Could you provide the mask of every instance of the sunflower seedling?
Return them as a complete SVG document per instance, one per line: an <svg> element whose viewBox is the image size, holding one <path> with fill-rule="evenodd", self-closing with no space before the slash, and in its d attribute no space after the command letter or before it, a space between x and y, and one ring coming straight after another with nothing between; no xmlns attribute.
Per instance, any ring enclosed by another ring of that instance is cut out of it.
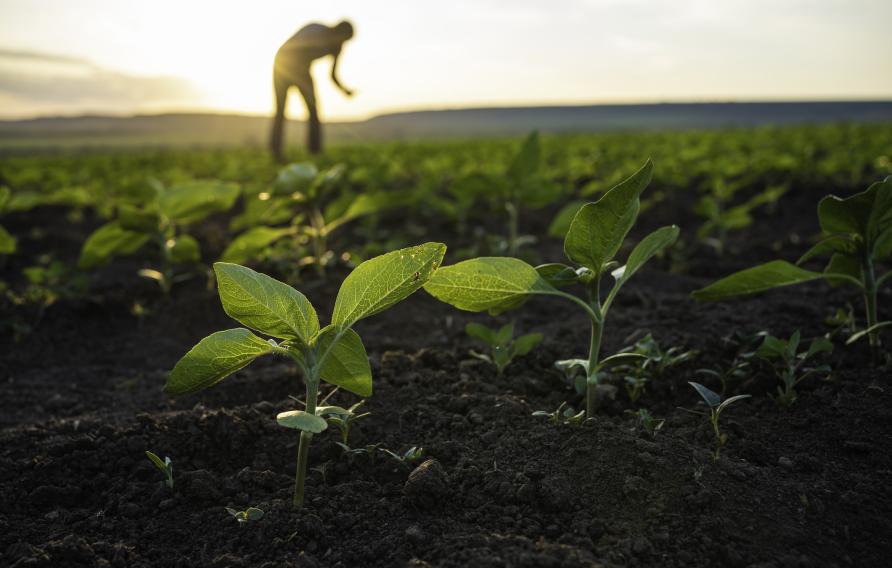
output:
<svg viewBox="0 0 892 568"><path fill-rule="evenodd" d="M551 412L539 410L532 413L532 416L547 418L553 425L567 425L578 426L584 423L586 414L584 410L577 412L565 402L562 402L556 410Z"/></svg>
<svg viewBox="0 0 892 568"><path fill-rule="evenodd" d="M330 324L321 328L315 310L307 298L295 289L268 276L235 264L219 263L214 264L220 297L225 313L249 328L276 339L265 340L243 327L214 333L202 340L179 361L169 375L165 389L170 394L193 393L214 385L260 356L274 354L290 358L302 372L306 389L304 409L279 413L277 419L279 425L300 431L293 503L297 508L303 504L309 449L313 436L327 429L328 423L319 413L332 413L332 407L317 407L320 382L324 381L361 397L369 397L372 392L372 377L368 358L360 337L352 328L357 321L381 312L401 301L425 284L442 261L446 246L436 242L396 251L362 262L344 280L337 295Z"/></svg>
<svg viewBox="0 0 892 568"><path fill-rule="evenodd" d="M637 354L641 356L614 368L615 372L623 373L627 392L631 401L636 402L645 391L647 383L652 379L660 378L667 369L695 358L697 354L696 350L683 351L683 347L675 346L663 350L650 332L632 345L621 349L619 353Z"/></svg>
<svg viewBox="0 0 892 568"><path fill-rule="evenodd" d="M767 334L756 353L760 358L769 362L781 384L777 388L777 394L773 399L780 405L789 406L797 400L796 386L802 381L812 375L820 373L830 374L831 370L830 365L807 366L823 353L832 353L833 345L826 337L819 337L812 340L807 350L799 351L801 340L800 330L796 330L787 341Z"/></svg>
<svg viewBox="0 0 892 568"><path fill-rule="evenodd" d="M582 206L573 219L564 239L564 251L568 259L581 266L576 268L558 263L541 265L537 269L517 258L499 257L479 257L439 269L425 286L426 290L437 299L463 310L477 312L486 311L493 315L518 307L534 295L556 296L575 302L587 315L591 325L589 352L587 359L573 359L562 362L564 368L579 367L585 372L586 394L586 417L592 417L595 406L595 389L599 383L602 369L642 355L631 353L622 353L601 359L601 343L606 317L619 291L643 265L658 253L675 242L680 231L677 226L668 226L658 229L640 241L622 266L614 259L635 222L640 208L639 196L652 179L653 163L649 160L637 173L608 191L596 202ZM581 284L586 292L586 299L563 292L557 288L571 284ZM615 282L605 299L601 299L601 280L609 273Z"/></svg>
<svg viewBox="0 0 892 568"><path fill-rule="evenodd" d="M880 347L879 330L891 323L878 321L877 299L878 291L884 282L892 276L892 269L877 277L877 263L889 257L892 252L892 177L887 177L884 181L872 184L867 190L844 199L831 195L825 197L818 203L818 218L825 237L803 254L795 265L783 260L776 260L732 274L692 294L697 300L722 300L761 292L775 288L824 279L833 287L844 283L853 286L861 292L865 306L867 325L864 331L874 349ZM803 263L818 256L830 256L823 272L809 271L798 266Z"/></svg>
<svg viewBox="0 0 892 568"><path fill-rule="evenodd" d="M264 515L264 511L256 507L250 507L245 510L241 511L232 508L226 507L226 511L240 524L256 521L260 520Z"/></svg>
<svg viewBox="0 0 892 568"><path fill-rule="evenodd" d="M628 411L635 417L638 424L651 438L655 437L657 433L661 430L665 423L665 419L658 419L653 416L647 408L640 408L634 412Z"/></svg>
<svg viewBox="0 0 892 568"><path fill-rule="evenodd" d="M720 457L720 451L726 444L729 438L720 429L719 420L722 412L729 406L739 401L751 397L747 394L733 396L724 400L719 394L698 383L689 381L689 383L698 393L705 403L708 409L708 414L695 411L688 411L696 414L707 415L713 430L715 439L715 449L712 461L717 462Z"/></svg>
<svg viewBox="0 0 892 568"><path fill-rule="evenodd" d="M341 442L344 446L348 446L350 430L354 423L360 419L370 415L371 412L357 413L357 409L365 403L365 400L361 400L346 409L334 406L318 407L317 414L325 419L329 426L334 426L338 428L341 436Z"/></svg>
<svg viewBox="0 0 892 568"><path fill-rule="evenodd" d="M172 460L166 456L163 460L157 455L150 451L146 451L145 453L148 458L162 474L164 477L164 484L170 489L174 488L173 469Z"/></svg>
<svg viewBox="0 0 892 568"><path fill-rule="evenodd" d="M401 454L397 453L385 448L381 448L381 451L403 465L409 465L421 459L423 455L423 448L419 447L413 446Z"/></svg>
<svg viewBox="0 0 892 568"><path fill-rule="evenodd" d="M512 361L516 357L526 355L542 341L543 337L542 333L535 333L523 335L515 339L513 323L506 324L497 330L478 323L468 323L465 328L466 334L470 337L481 341L490 347L490 354L484 354L471 351L472 355L496 366L498 373L502 374L504 370Z"/></svg>
<svg viewBox="0 0 892 568"><path fill-rule="evenodd" d="M335 442L343 451L343 455L347 456L348 460L351 461L361 456L367 456L370 465L374 465L378 451L382 451L381 448L382 443L369 444L362 447L352 448L340 442Z"/></svg>

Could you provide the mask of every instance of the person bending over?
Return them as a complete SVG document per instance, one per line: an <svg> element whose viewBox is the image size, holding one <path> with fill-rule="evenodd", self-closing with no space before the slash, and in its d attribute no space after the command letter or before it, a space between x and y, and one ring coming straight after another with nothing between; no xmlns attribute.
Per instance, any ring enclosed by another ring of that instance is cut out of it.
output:
<svg viewBox="0 0 892 568"><path fill-rule="evenodd" d="M353 96L353 91L343 86L337 76L338 60L344 43L353 37L354 33L352 24L345 20L332 27L316 23L310 23L299 30L279 48L275 57L274 68L274 86L276 101L276 109L271 138L271 147L274 158L280 162L284 161L283 142L283 133L288 90L292 86L297 87L304 100L308 114L308 149L311 154L318 154L322 149L321 129L313 79L311 73L311 66L314 61L329 55L333 57L331 72L331 78L335 85L347 96Z"/></svg>

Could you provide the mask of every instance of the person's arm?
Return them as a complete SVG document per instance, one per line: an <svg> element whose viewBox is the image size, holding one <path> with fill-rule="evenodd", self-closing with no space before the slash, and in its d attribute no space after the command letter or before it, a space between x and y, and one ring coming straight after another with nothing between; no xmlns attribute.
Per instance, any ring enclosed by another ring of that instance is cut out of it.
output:
<svg viewBox="0 0 892 568"><path fill-rule="evenodd" d="M345 95L349 97L353 95L353 91L343 86L339 80L337 75L337 71L340 52L340 48L338 51L333 54L333 62L331 70L331 78L333 82Z"/></svg>

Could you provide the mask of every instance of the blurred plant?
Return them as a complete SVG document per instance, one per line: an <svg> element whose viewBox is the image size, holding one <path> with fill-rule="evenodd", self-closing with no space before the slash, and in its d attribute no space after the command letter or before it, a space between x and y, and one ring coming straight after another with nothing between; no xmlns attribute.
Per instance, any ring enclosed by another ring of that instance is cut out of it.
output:
<svg viewBox="0 0 892 568"><path fill-rule="evenodd" d="M566 402L562 402L557 409L551 412L539 410L532 413L532 416L547 418L553 425L563 425L579 426L585 422L586 418L586 411L584 410L577 412L570 406L568 406Z"/></svg>
<svg viewBox="0 0 892 568"><path fill-rule="evenodd" d="M466 333L469 337L477 339L490 347L490 355L471 351L472 356L488 362L496 366L498 374L502 374L505 368L512 362L515 357L526 355L541 342L544 336L540 333L525 334L515 339L513 323L506 324L497 330L478 323L468 323L465 328Z"/></svg>
<svg viewBox="0 0 892 568"><path fill-rule="evenodd" d="M697 230L697 239L715 249L718 254L722 255L726 247L729 232L742 229L751 225L753 221L752 212L758 207L765 205L774 205L789 189L789 185L780 185L769 187L740 205L730 206L730 202L737 191L745 186L745 182L732 183L722 178L714 180L711 192L701 198L695 207L694 212L706 220Z"/></svg>
<svg viewBox="0 0 892 568"><path fill-rule="evenodd" d="M198 181L167 187L153 180L154 198L147 205L140 207L124 203L118 207L116 218L102 226L91 234L83 245L78 265L83 269L90 269L106 264L114 257L134 254L150 242L154 244L160 264L157 268L144 268L139 271L139 275L156 281L165 295L169 294L173 284L191 276L187 274L175 275L175 266L199 264L201 259L200 245L196 239L185 232L189 227L215 213L230 210L241 192L236 184L213 181Z"/></svg>
<svg viewBox="0 0 892 568"><path fill-rule="evenodd" d="M661 430L665 423L665 419L658 419L653 416L647 408L640 408L633 412L628 410L636 419L638 426L652 438Z"/></svg>
<svg viewBox="0 0 892 568"><path fill-rule="evenodd" d="M226 511L241 525L246 523L260 520L264 515L264 511L256 507L250 507L245 510L241 511L228 507L226 507Z"/></svg>
<svg viewBox="0 0 892 568"><path fill-rule="evenodd" d="M662 377L667 369L691 360L699 353L695 350L684 351L682 347L676 346L663 350L650 332L632 345L625 347L618 351L618 355L624 353L638 355L627 362L613 367L613 373L623 374L627 392L631 401L636 402L645 391L648 381Z"/></svg>
<svg viewBox="0 0 892 568"><path fill-rule="evenodd" d="M0 224L0 255L7 255L16 252L17 246L17 240ZM5 186L0 186L0 215L3 215L7 209L7 205L10 201L11 196L11 192L9 188Z"/></svg>
<svg viewBox="0 0 892 568"><path fill-rule="evenodd" d="M752 395L747 394L737 395L723 400L721 396L701 384L689 381L689 383L697 392L702 398L708 409L708 413L686 410L695 414L707 416L712 427L715 441L715 449L712 461L717 462L720 457L720 451L726 444L728 440L727 435L721 432L719 422L720 417L723 411L729 406L739 401L750 397Z"/></svg>
<svg viewBox="0 0 892 568"><path fill-rule="evenodd" d="M762 331L752 334L741 332L736 330L722 340L733 349L730 365L725 366L718 364L712 368L699 368L694 371L695 374L716 379L721 385L720 396L726 397L732 384L737 384L751 374L757 349L768 332Z"/></svg>
<svg viewBox="0 0 892 568"><path fill-rule="evenodd" d="M777 387L777 395L773 398L779 405L789 406L797 400L796 386L805 379L814 374L831 372L829 365L824 364L814 367L806 365L812 363L821 353L832 353L833 345L826 337L819 337L812 340L807 350L799 351L801 337L800 331L796 330L789 339L785 340L769 335L765 337L762 344L755 353L761 358L770 363L777 377L783 383Z"/></svg>
<svg viewBox="0 0 892 568"><path fill-rule="evenodd" d="M796 264L801 264L817 256L830 255L830 259L823 272L808 271L783 260L776 260L732 274L692 294L697 300L722 300L738 296L753 294L775 288L823 279L833 286L845 283L856 287L863 295L867 320L866 334L873 348L878 348L880 343L878 330L890 323L877 321L877 294L880 287L892 274L892 269L877 278L876 262L886 259L892 252L892 176L884 181L872 184L867 190L844 199L829 195L820 200L818 207L818 217L825 237L805 253Z"/></svg>
<svg viewBox="0 0 892 568"><path fill-rule="evenodd" d="M401 454L398 454L386 448L381 448L380 450L401 464L405 465L409 465L421 459L423 455L424 448L413 446Z"/></svg>

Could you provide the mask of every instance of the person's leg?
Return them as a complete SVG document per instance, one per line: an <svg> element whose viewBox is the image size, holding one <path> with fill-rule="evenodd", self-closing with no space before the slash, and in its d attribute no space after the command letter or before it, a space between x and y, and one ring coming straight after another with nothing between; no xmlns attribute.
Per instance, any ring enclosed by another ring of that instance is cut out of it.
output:
<svg viewBox="0 0 892 568"><path fill-rule="evenodd" d="M286 78L276 69L274 72L274 89L276 101L276 108L271 137L271 150L273 157L277 162L282 163L285 161L283 146L283 134L287 101L287 95L289 84Z"/></svg>
<svg viewBox="0 0 892 568"><path fill-rule="evenodd" d="M309 72L297 82L297 86L305 102L308 114L308 151L312 154L319 154L322 148L321 129L313 80Z"/></svg>

